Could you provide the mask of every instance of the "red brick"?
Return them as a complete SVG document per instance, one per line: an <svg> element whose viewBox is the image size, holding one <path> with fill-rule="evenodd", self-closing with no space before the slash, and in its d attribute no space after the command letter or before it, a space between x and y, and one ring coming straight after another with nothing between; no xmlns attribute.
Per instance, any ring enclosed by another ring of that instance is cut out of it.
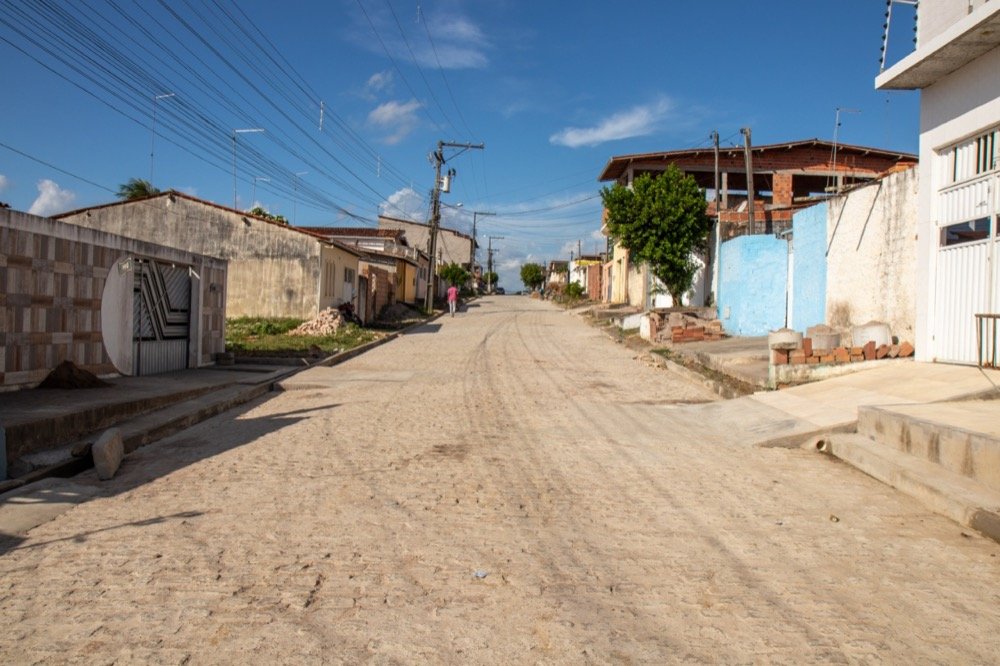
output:
<svg viewBox="0 0 1000 666"><path fill-rule="evenodd" d="M804 353L800 350L793 350L790 355L790 364L806 364L806 357Z"/></svg>
<svg viewBox="0 0 1000 666"><path fill-rule="evenodd" d="M858 346L854 346L849 349L850 356L863 355L863 347Z"/></svg>
<svg viewBox="0 0 1000 666"><path fill-rule="evenodd" d="M903 358L908 357L913 355L915 350L912 344L908 342L904 341L899 348L899 357Z"/></svg>
<svg viewBox="0 0 1000 666"><path fill-rule="evenodd" d="M852 354L850 357L850 361L851 363L862 362L865 360L863 355L856 355Z"/></svg>
<svg viewBox="0 0 1000 666"><path fill-rule="evenodd" d="M808 364L819 364L820 360L820 356L809 356L806 360L807 365Z"/></svg>
<svg viewBox="0 0 1000 666"><path fill-rule="evenodd" d="M850 357L849 351L844 347L837 347L833 352L834 357L838 363L848 362Z"/></svg>
<svg viewBox="0 0 1000 666"><path fill-rule="evenodd" d="M811 338L805 337L802 341L802 348L804 352L807 357L812 356L813 352L813 347Z"/></svg>
<svg viewBox="0 0 1000 666"><path fill-rule="evenodd" d="M876 346L874 341L868 341L863 347L863 355L866 360L874 360L876 353Z"/></svg>
<svg viewBox="0 0 1000 666"><path fill-rule="evenodd" d="M788 364L789 360L789 355L788 351L782 350L772 350L772 364L777 365L783 365Z"/></svg>
<svg viewBox="0 0 1000 666"><path fill-rule="evenodd" d="M825 354L820 357L820 363L835 363L836 357L832 354Z"/></svg>
<svg viewBox="0 0 1000 666"><path fill-rule="evenodd" d="M884 344L879 346L876 350L876 359L881 359L885 358L888 354L890 349L890 345Z"/></svg>

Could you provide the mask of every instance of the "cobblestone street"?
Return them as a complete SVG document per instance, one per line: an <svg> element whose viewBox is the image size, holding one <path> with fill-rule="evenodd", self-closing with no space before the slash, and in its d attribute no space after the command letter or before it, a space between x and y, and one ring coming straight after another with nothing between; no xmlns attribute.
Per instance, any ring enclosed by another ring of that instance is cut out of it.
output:
<svg viewBox="0 0 1000 666"><path fill-rule="evenodd" d="M714 421L697 405L717 397L671 372L646 366L599 330L548 303L511 296L479 299L454 318L445 317L337 367L304 370L279 392L129 455L115 480L100 483L92 471L73 480L100 488L97 497L40 526L0 556L0 662L11 663L659 663L992 663L1000 652L1000 546L922 508L915 500L814 451L750 447L722 404Z"/></svg>

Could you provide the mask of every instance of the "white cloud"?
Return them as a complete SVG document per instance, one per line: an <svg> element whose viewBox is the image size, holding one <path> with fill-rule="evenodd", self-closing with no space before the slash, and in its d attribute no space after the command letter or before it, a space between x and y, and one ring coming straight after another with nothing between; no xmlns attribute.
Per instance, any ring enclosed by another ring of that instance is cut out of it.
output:
<svg viewBox="0 0 1000 666"><path fill-rule="evenodd" d="M369 113L367 120L368 124L390 132L383 140L387 144L392 145L397 143L407 136L418 124L416 112L424 105L415 99L403 103L393 100L379 105Z"/></svg>
<svg viewBox="0 0 1000 666"><path fill-rule="evenodd" d="M30 214L42 216L47 216L67 210L77 196L71 191L60 188L54 181L47 179L39 180L37 185L39 194L29 209Z"/></svg>
<svg viewBox="0 0 1000 666"><path fill-rule="evenodd" d="M413 188L406 187L395 192L379 205L379 214L400 219L405 219L423 222L427 220L428 204Z"/></svg>
<svg viewBox="0 0 1000 666"><path fill-rule="evenodd" d="M4 175L0 173L0 192L5 191L9 186L9 182L8 178Z"/></svg>
<svg viewBox="0 0 1000 666"><path fill-rule="evenodd" d="M358 13L355 17L357 27L348 33L348 38L366 50L384 56L383 46L399 61L410 63L413 57L420 67L437 68L439 64L444 69L481 69L489 64L487 53L492 47L490 41L478 25L468 18L456 13L457 7L451 6L445 12L419 17L429 28L433 45L422 28L418 28L407 44L399 35L399 28L394 17L387 11L378 11L372 7L366 14ZM377 40L372 33L373 27L382 38Z"/></svg>
<svg viewBox="0 0 1000 666"><path fill-rule="evenodd" d="M384 70L371 75L365 84L364 91L365 96L370 99L374 99L378 93L387 92L392 89L393 77L391 70Z"/></svg>
<svg viewBox="0 0 1000 666"><path fill-rule="evenodd" d="M674 107L673 103L666 97L661 97L649 104L639 105L627 110L615 113L591 127L580 128L570 127L562 130L550 136L550 143L574 148L584 146L594 146L609 141L648 135L657 130L662 122Z"/></svg>

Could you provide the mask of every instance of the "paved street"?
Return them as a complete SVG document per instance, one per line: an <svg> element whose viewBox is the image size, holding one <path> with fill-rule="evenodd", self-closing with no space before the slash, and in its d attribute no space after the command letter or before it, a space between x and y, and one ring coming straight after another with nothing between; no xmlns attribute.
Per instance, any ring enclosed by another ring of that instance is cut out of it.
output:
<svg viewBox="0 0 1000 666"><path fill-rule="evenodd" d="M91 471L74 482L100 486L99 496L40 526L0 557L0 662L60 662L447 663L828 663L991 663L1000 655L1000 546L924 509L914 501L846 466L811 451L749 447L736 420L696 405L716 397L666 370L649 368L598 330L547 303L511 296L482 299L454 318L446 317L337 367L310 369L289 382L287 391L209 421L130 456L114 481L100 483Z"/></svg>

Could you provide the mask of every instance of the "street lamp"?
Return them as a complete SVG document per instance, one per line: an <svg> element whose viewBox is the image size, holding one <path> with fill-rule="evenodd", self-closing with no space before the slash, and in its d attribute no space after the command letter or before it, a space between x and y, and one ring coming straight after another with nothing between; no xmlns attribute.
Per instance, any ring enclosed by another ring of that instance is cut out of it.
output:
<svg viewBox="0 0 1000 666"><path fill-rule="evenodd" d="M234 129L232 137L233 155L233 169L234 189L233 210L237 209L237 161L236 157L237 137L238 134L249 133L261 133L265 131L263 128L248 128L244 129Z"/></svg>

